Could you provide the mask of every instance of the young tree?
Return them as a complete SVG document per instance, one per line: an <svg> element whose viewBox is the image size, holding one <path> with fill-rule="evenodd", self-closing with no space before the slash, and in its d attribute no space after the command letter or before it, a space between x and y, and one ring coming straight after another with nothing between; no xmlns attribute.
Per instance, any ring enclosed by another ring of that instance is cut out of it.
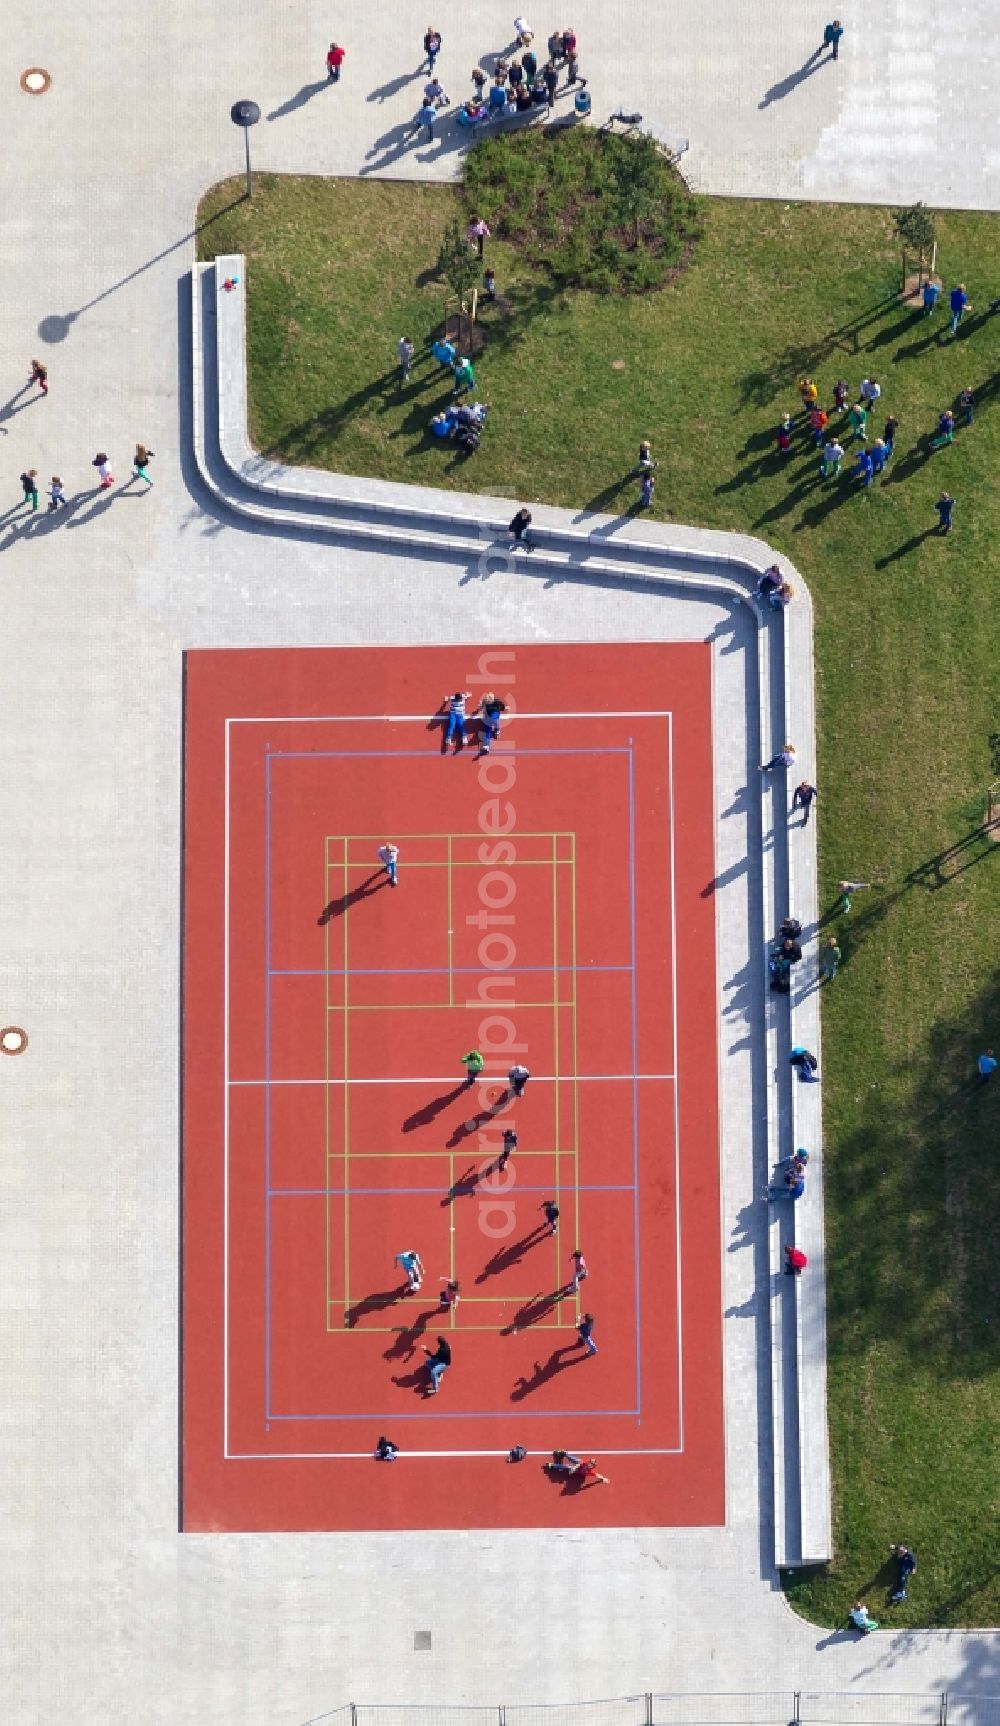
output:
<svg viewBox="0 0 1000 1726"><path fill-rule="evenodd" d="M477 253L471 248L465 230L457 218L449 223L443 234L437 264L438 274L444 279L459 302L460 308L464 306L465 299L477 282L480 267ZM469 325L471 342L471 318Z"/></svg>
<svg viewBox="0 0 1000 1726"><path fill-rule="evenodd" d="M903 273L905 285L907 248L916 253L918 260L918 283L923 277L925 260L933 251L936 237L933 218L921 201L895 214L894 221L897 236L903 246Z"/></svg>
<svg viewBox="0 0 1000 1726"><path fill-rule="evenodd" d="M619 219L632 225L631 249L635 250L639 243L641 221L652 213L663 194L663 162L658 145L650 134L609 139L612 148L609 162L612 196Z"/></svg>

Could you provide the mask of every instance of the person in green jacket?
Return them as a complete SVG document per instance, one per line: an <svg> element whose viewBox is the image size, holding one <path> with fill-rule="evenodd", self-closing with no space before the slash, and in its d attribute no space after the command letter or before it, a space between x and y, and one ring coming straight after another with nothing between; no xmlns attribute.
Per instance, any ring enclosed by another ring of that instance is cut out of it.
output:
<svg viewBox="0 0 1000 1726"><path fill-rule="evenodd" d="M466 1085L472 1087L485 1065L484 1056L476 1049L472 1049L461 1058L462 1062L466 1069Z"/></svg>

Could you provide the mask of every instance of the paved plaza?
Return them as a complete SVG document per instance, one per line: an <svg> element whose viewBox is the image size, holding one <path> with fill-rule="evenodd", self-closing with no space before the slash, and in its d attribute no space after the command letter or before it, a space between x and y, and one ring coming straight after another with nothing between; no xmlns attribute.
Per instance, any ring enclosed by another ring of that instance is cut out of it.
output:
<svg viewBox="0 0 1000 1726"><path fill-rule="evenodd" d="M761 866L746 772L758 743L750 612L705 594L666 594L640 577L601 580L512 566L485 575L470 558L241 522L202 483L190 441L192 224L199 193L242 163L229 103L250 95L265 113L252 141L259 166L285 171L451 177L458 163L450 144L399 147L415 105L417 46L430 20L445 35L442 80L461 95L474 62L510 44L512 18L498 6L428 16L409 0L388 8L181 0L152 11L109 0L44 12L12 0L4 16L3 246L0 250L0 457L5 512L16 503L21 468L62 474L73 509L28 527L0 510L5 734L0 939L5 1019L29 1030L27 1054L3 1063L4 1143L0 1291L4 1339L0 1462L8 1488L2 1540L0 1712L13 1725L294 1726L345 1701L552 1702L648 1691L1000 1692L1000 1633L890 1632L862 1641L810 1627L788 1611L772 1569L766 1218L758 1201L762 1127L746 1106L763 1072L758 998L741 975ZM180 1537L177 1474L179 829L183 650L194 647L708 639L715 643L715 725L731 745L717 767L722 1022L728 1518L724 1531ZM800 77L827 21L819 7L737 9L716 0L612 10L586 0L572 16L598 116L624 102L691 140L684 166L698 190L780 198L823 197L995 208L1000 150L993 15L983 3L845 9L843 56ZM91 495L93 453L108 449L121 481L137 439L154 449L153 490ZM349 49L342 86L325 88L322 54L334 33ZM50 366L49 399L15 398L34 354ZM53 74L45 96L22 95L17 78L34 65ZM539 36L568 20L535 16Z"/></svg>

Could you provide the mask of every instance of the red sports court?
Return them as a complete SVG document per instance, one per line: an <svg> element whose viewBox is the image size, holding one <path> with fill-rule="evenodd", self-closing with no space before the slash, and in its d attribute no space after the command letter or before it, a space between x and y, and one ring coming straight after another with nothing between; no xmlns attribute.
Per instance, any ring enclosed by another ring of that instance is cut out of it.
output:
<svg viewBox="0 0 1000 1726"><path fill-rule="evenodd" d="M698 643L195 652L186 657L185 806L183 1507L187 1529L262 1530L717 1524L725 1519L710 646ZM597 1460L609 1487L549 1478L539 1466L556 1446ZM465 748L444 747L443 695L469 691ZM475 709L488 690L507 703L500 736L484 756ZM428 1396L427 1355L445 1335L453 1356L437 1396ZM466 1089L460 1057L477 1046L487 1059L481 1081ZM425 1278L412 1295L396 1255L418 1250ZM399 887L393 890L376 853L387 840L399 846ZM522 1098L511 1095L506 1074L516 1060L532 1072ZM381 1433L401 1447L395 1464L371 1460ZM591 1310L597 1354L582 1348L576 1325ZM573 1292L570 1254L584 1251L589 1278ZM497 1167L504 1129L517 1131L515 1154ZM459 1305L442 1311L439 1293L459 1281ZM544 1202L560 1207L555 1236L545 1226Z"/></svg>

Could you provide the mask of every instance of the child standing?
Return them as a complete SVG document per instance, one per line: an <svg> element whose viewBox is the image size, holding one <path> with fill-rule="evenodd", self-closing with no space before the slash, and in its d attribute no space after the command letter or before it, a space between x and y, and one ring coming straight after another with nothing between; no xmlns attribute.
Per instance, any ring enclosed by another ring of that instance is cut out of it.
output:
<svg viewBox="0 0 1000 1726"><path fill-rule="evenodd" d="M860 401L849 409L848 418L852 433L862 442L867 441L867 429L868 413L864 402Z"/></svg>
<svg viewBox="0 0 1000 1726"><path fill-rule="evenodd" d="M497 297L495 270L491 267L487 267L484 272L484 289L485 297L491 301L495 301Z"/></svg>
<svg viewBox="0 0 1000 1726"><path fill-rule="evenodd" d="M23 472L20 477L23 494L23 501L30 504L33 512L38 510L39 504L39 497L37 483L37 470L33 468Z"/></svg>
<svg viewBox="0 0 1000 1726"><path fill-rule="evenodd" d="M833 389L833 401L835 411L843 413L847 409L849 394L849 385L847 380L840 379L835 382Z"/></svg>
<svg viewBox="0 0 1000 1726"><path fill-rule="evenodd" d="M335 42L331 42L326 57L327 75L329 81L339 81L343 62L345 57L345 49Z"/></svg>
<svg viewBox="0 0 1000 1726"><path fill-rule="evenodd" d="M814 436L815 443L817 448L822 446L829 417L825 410L817 403L810 411L810 423Z"/></svg>
<svg viewBox="0 0 1000 1726"><path fill-rule="evenodd" d="M50 500L48 507L49 511L55 511L61 506L66 506L66 499L62 481L57 475L53 475L48 495Z"/></svg>
<svg viewBox="0 0 1000 1726"><path fill-rule="evenodd" d="M792 417L789 413L784 413L777 429L777 443L779 452L783 454L790 452L793 427Z"/></svg>
<svg viewBox="0 0 1000 1726"><path fill-rule="evenodd" d="M962 415L963 424L970 427L974 422L974 397L972 388L968 386L961 391L959 398L959 405Z"/></svg>
<svg viewBox="0 0 1000 1726"><path fill-rule="evenodd" d="M108 456L106 452L98 452L92 463L99 471L99 490L107 489L115 483Z"/></svg>
<svg viewBox="0 0 1000 1726"><path fill-rule="evenodd" d="M37 383L42 394L48 394L48 380L47 367L34 357L31 361L31 372L29 380L29 384Z"/></svg>

